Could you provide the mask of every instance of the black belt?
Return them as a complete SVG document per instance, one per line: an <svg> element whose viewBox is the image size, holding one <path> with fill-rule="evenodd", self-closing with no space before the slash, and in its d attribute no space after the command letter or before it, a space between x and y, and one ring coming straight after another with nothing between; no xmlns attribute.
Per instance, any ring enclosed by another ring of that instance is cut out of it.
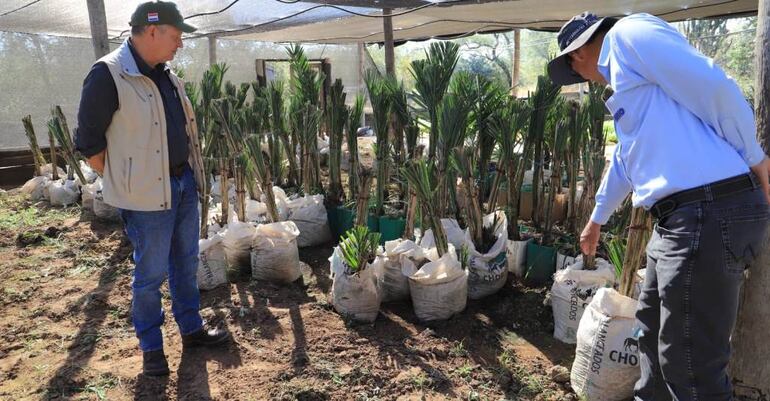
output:
<svg viewBox="0 0 770 401"><path fill-rule="evenodd" d="M171 166L170 169L170 176L175 177L180 177L183 175L188 164L189 163L185 162L177 166Z"/></svg>
<svg viewBox="0 0 770 401"><path fill-rule="evenodd" d="M655 203L650 210L651 214L655 217L659 219L666 216L681 206L688 204L719 199L733 194L758 187L758 184L753 174L749 173L722 180L699 187L678 192L667 197Z"/></svg>

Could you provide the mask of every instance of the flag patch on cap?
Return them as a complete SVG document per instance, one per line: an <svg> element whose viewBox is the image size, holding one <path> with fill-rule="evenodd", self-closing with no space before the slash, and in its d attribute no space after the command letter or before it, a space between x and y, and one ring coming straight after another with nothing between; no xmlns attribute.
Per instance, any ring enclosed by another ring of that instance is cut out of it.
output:
<svg viewBox="0 0 770 401"><path fill-rule="evenodd" d="M158 22L159 20L159 16L157 12L152 12L147 14L147 21L150 22Z"/></svg>

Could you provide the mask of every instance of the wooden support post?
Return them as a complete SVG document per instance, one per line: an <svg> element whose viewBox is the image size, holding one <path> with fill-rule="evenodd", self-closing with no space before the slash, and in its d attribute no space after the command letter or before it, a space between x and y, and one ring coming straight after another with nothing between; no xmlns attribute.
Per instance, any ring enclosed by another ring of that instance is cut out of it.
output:
<svg viewBox="0 0 770 401"><path fill-rule="evenodd" d="M395 77L395 61L394 48L393 27L391 13L392 9L383 9L383 15L386 16L383 20L384 37L385 55L386 72L390 77Z"/></svg>
<svg viewBox="0 0 770 401"><path fill-rule="evenodd" d="M87 0L87 4L88 10L92 41L95 58L97 60L106 55L110 52L105 9L103 0Z"/></svg>
<svg viewBox="0 0 770 401"><path fill-rule="evenodd" d="M358 79L357 83L358 87L358 93L364 95L366 90L365 88L364 79L365 61L367 57L367 51L366 47L364 43L358 43ZM361 118L360 125L361 127L365 126L365 113L361 113Z"/></svg>
<svg viewBox="0 0 770 401"><path fill-rule="evenodd" d="M738 317L732 339L734 353L731 362L731 373L737 398L755 400L766 399L770 393L770 364L766 363L770 355L770 348L767 344L767 334L770 330L770 252L770 241L766 241L763 247L759 248L760 256L750 268L742 290ZM759 0L758 5L757 37L755 43L756 64L755 91L755 111L758 139L766 153L770 150L770 80L770 0Z"/></svg>
<svg viewBox="0 0 770 401"><path fill-rule="evenodd" d="M514 29L514 45L512 65L512 70L511 95L516 98L518 94L518 88L520 77L521 49L520 43L521 41L521 34L520 29Z"/></svg>
<svg viewBox="0 0 770 401"><path fill-rule="evenodd" d="M211 66L217 63L217 38L214 36L209 36L208 39L208 48L209 62L210 66Z"/></svg>
<svg viewBox="0 0 770 401"><path fill-rule="evenodd" d="M255 62L256 75L257 81L260 87L267 87L267 74L266 61L258 58Z"/></svg>

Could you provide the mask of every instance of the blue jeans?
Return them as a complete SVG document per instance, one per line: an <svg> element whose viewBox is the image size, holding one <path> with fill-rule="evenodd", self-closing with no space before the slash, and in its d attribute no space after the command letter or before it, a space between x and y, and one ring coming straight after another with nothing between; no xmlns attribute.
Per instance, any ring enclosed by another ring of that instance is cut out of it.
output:
<svg viewBox="0 0 770 401"><path fill-rule="evenodd" d="M191 169L187 167L182 177L170 177L172 198L170 209L161 211L137 211L121 209L121 215L125 224L125 231L134 248L133 256L135 264L132 283L132 314L133 324L143 352L163 349L161 329L165 316L162 308L160 287L167 277L172 301L172 312L182 335L190 334L202 328L202 320L199 313L200 297L196 278L198 255L199 221L197 186Z"/></svg>
<svg viewBox="0 0 770 401"><path fill-rule="evenodd" d="M732 400L732 387L726 372L730 356L730 338L737 316L740 289L744 276L744 270L753 263L760 252L768 225L770 210L761 189L757 188L723 198L685 205L660 219L648 244L646 277L636 316L640 327L640 355L641 377L635 388L636 401L712 401Z"/></svg>

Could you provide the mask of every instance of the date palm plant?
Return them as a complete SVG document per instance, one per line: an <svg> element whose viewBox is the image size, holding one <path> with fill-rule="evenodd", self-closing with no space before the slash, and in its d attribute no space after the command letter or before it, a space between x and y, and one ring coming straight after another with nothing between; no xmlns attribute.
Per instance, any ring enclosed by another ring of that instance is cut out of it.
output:
<svg viewBox="0 0 770 401"><path fill-rule="evenodd" d="M30 114L22 118L22 122L29 142L29 146L32 154L34 165L34 172L35 176L40 176L42 173L42 169L46 162L38 143L32 122Z"/></svg>
<svg viewBox="0 0 770 401"><path fill-rule="evenodd" d="M346 130L347 134L346 138L349 155L349 170L348 185L350 193L350 199L356 199L359 185L359 176L358 172L359 168L358 147L357 132L361 125L361 121L363 117L365 102L365 97L359 93L356 97L352 107L348 106L347 110L348 118L346 124Z"/></svg>
<svg viewBox="0 0 770 401"><path fill-rule="evenodd" d="M322 192L323 188L321 183L319 149L317 143L317 137L321 122L320 95L325 75L311 67L310 62L301 46L293 45L286 49L290 59L291 75L291 96L290 111L292 119L291 128L299 141L300 153L304 156L299 165L303 173L303 182L306 177L311 182L302 184L306 191L310 188Z"/></svg>
<svg viewBox="0 0 770 401"><path fill-rule="evenodd" d="M424 160L409 160L401 170L402 179L408 182L409 186L414 190L421 208L424 218L427 223L427 228L431 229L435 238L435 242L439 256L443 256L448 250L448 244L446 234L441 223L441 217L438 210L437 205L438 192L437 187L439 180L437 176L437 171L433 164L429 163Z"/></svg>
<svg viewBox="0 0 770 401"><path fill-rule="evenodd" d="M426 59L412 61L410 71L415 81L415 101L427 113L430 125L429 144L429 156L432 160L436 156L439 132L438 126L440 105L446 93L459 58L459 46L452 42L434 42L425 53Z"/></svg>
<svg viewBox="0 0 770 401"><path fill-rule="evenodd" d="M454 171L450 171L449 165L452 149L464 143L468 128L468 116L470 109L464 97L450 92L442 101L439 112L439 125L438 150L436 157L437 173L440 178L438 185L438 209L441 217L447 217L453 215L456 211L455 192L456 186L456 176Z"/></svg>
<svg viewBox="0 0 770 401"><path fill-rule="evenodd" d="M346 96L341 79L336 79L334 85L330 86L326 107L326 124L329 134L329 188L327 194L327 200L334 206L341 204L344 199L344 192L342 184L341 165L342 145L344 138L344 131L348 116L348 111L345 105Z"/></svg>
<svg viewBox="0 0 770 401"><path fill-rule="evenodd" d="M370 232L366 226L356 226L347 231L339 243L339 247L346 270L346 274L356 274L364 270L376 258L380 240L380 233L374 232Z"/></svg>
<svg viewBox="0 0 770 401"><path fill-rule="evenodd" d="M470 118L471 126L470 130L473 135L476 152L475 178L479 179L481 199L485 200L488 189L487 180L489 163L496 145L496 138L491 128L492 117L502 106L506 96L505 90L500 85L481 75L465 73L457 73L452 86L466 98L470 107Z"/></svg>
<svg viewBox="0 0 770 401"><path fill-rule="evenodd" d="M573 233L576 238L580 235L580 228L577 224L578 207L577 200L577 187L578 177L580 173L582 146L583 147L587 131L585 123L585 119L581 117L580 110L580 104L576 101L569 101L568 106L567 137L567 148L565 154L565 162L567 173L569 191L567 203L567 221L566 227L569 232Z"/></svg>
<svg viewBox="0 0 770 401"><path fill-rule="evenodd" d="M542 178L543 174L544 151L543 146L545 141L546 125L547 118L552 108L556 103L561 87L552 82L547 75L542 75L538 77L536 90L529 99L532 111L530 122L528 127L529 131L528 135L534 144L533 165L533 180L532 185L533 203L533 221L538 228L540 221L540 217L538 211L540 210Z"/></svg>
<svg viewBox="0 0 770 401"><path fill-rule="evenodd" d="M288 160L288 165L287 184L292 187L296 185L298 181L299 172L296 158L294 154L296 149L292 147L292 142L284 120L284 104L283 100L284 92L284 85L283 81L272 81L268 87L270 102L270 114L271 128L273 133L278 139L282 145L277 147L280 149L282 147ZM280 160L273 155L273 160ZM281 152L277 152L279 156Z"/></svg>
<svg viewBox="0 0 770 401"><path fill-rule="evenodd" d="M220 163L222 154L219 150L224 147L220 143L222 138L219 132L219 124L215 121L212 106L214 100L222 97L222 87L224 76L228 68L225 63L212 65L203 75L199 90L194 91L196 118L201 136L199 143L201 153L203 157L204 176L200 187L201 218L200 238L204 239L208 237L208 227L210 206L209 201L211 186L209 179L215 167L219 166L220 174L224 174L225 180L221 182L224 191L223 206L227 200L226 163ZM224 224L227 215L223 210Z"/></svg>
<svg viewBox="0 0 770 401"><path fill-rule="evenodd" d="M413 119L409 108L407 92L402 81L398 83L393 82L390 89L391 104L393 128L393 162L394 166L393 170L397 175L406 160L407 156L405 148L405 139L406 131L412 123ZM400 180L397 180L399 184L399 199L402 200L405 196L406 190L401 184Z"/></svg>
<svg viewBox="0 0 770 401"><path fill-rule="evenodd" d="M375 70L368 70L365 76L365 80L369 96L373 111L373 124L376 136L376 149L377 175L375 195L375 214L380 217L383 213L383 209L386 187L388 182L386 173L388 165L388 119L391 107L391 82L386 78L381 77Z"/></svg>
<svg viewBox="0 0 770 401"><path fill-rule="evenodd" d="M582 228L586 223L595 203L595 196L605 165L605 137L603 126L606 109L603 99L605 89L603 85L591 83L589 87L588 97L581 110L582 115L588 128L586 141L583 149L582 156L584 175L584 184L580 207L581 222L578 226Z"/></svg>
<svg viewBox="0 0 770 401"><path fill-rule="evenodd" d="M48 122L49 131L58 142L65 160L68 164L67 175L67 180L74 180L75 173L81 183L85 185L86 181L78 163L78 159L71 136L66 119L59 105L53 107L51 111L52 117ZM55 148L55 143L51 142L52 148ZM55 164L52 166L54 171L57 169Z"/></svg>
<svg viewBox="0 0 770 401"><path fill-rule="evenodd" d="M531 109L531 103L514 98L509 98L493 120L492 125L497 140L500 144L500 154L499 161L500 167L507 180L507 210L509 225L508 229L509 239L520 241L518 225L520 210L520 200L525 168L527 161L531 156L533 146L528 134L527 125L530 119ZM491 193L496 194L502 180L497 180ZM493 195L490 200L491 205L495 205L497 195ZM491 213L496 207L492 206L487 210ZM515 151L521 149L520 154Z"/></svg>

